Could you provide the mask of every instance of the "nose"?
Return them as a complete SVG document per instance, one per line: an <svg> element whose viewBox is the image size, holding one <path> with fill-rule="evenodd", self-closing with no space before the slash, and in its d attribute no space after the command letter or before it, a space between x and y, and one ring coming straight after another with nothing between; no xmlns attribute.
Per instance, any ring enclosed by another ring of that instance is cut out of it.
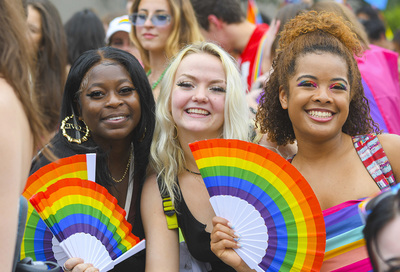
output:
<svg viewBox="0 0 400 272"><path fill-rule="evenodd" d="M121 98L116 92L112 91L111 91L108 96L108 101L107 99L106 106L109 107L117 107L122 104L123 104L123 102Z"/></svg>
<svg viewBox="0 0 400 272"><path fill-rule="evenodd" d="M192 102L193 101L200 103L205 103L209 101L208 94L208 89L204 87L198 86L200 87L196 88L195 92L192 98Z"/></svg>
<svg viewBox="0 0 400 272"><path fill-rule="evenodd" d="M328 87L321 86L316 89L314 94L313 97L313 101L323 103L331 103L332 101L331 91L330 91L329 87Z"/></svg>
<svg viewBox="0 0 400 272"><path fill-rule="evenodd" d="M144 25L146 27L152 27L154 26L152 20L151 21L152 17L153 16L148 15L145 20Z"/></svg>

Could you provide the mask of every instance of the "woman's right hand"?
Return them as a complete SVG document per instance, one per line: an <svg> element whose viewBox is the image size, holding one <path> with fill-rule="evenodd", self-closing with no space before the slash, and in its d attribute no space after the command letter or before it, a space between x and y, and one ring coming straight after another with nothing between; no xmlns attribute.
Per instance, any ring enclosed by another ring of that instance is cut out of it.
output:
<svg viewBox="0 0 400 272"><path fill-rule="evenodd" d="M239 272L245 272L252 271L236 252L233 250L240 248L240 237L236 234L234 230L234 226L231 226L228 220L215 216L212 221L213 225L213 229L211 235L211 240L210 244L212 252L225 263L233 268Z"/></svg>
<svg viewBox="0 0 400 272"><path fill-rule="evenodd" d="M66 272L99 272L99 269L95 268L92 264L86 263L84 263L84 260L80 258L70 258L64 263L63 270Z"/></svg>

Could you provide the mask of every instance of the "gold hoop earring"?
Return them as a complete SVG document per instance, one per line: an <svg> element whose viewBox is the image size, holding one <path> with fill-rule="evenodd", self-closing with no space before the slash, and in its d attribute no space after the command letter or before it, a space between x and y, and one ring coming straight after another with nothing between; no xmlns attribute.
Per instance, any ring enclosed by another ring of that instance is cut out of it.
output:
<svg viewBox="0 0 400 272"><path fill-rule="evenodd" d="M178 130L175 124L174 125L174 133L176 130L176 134L173 138L174 140L178 138Z"/></svg>
<svg viewBox="0 0 400 272"><path fill-rule="evenodd" d="M67 138L68 141L70 142L74 142L80 144L88 140L89 134L89 129L85 122L82 119L81 121L85 126L84 131L82 127L77 124L69 123L67 123L68 120L73 118L74 117L73 113L71 116L67 116L61 123L60 130L62 131L62 135ZM83 132L85 133L84 136L79 139L74 138L67 134L67 129L70 130L74 130L79 133Z"/></svg>

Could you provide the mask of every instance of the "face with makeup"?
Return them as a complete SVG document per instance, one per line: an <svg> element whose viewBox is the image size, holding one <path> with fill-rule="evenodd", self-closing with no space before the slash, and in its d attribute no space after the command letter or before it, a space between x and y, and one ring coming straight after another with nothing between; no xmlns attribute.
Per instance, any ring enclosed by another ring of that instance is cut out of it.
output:
<svg viewBox="0 0 400 272"><path fill-rule="evenodd" d="M296 63L296 68L293 76L289 78L288 91L281 86L279 95L282 108L287 109L297 139L305 138L309 139L313 138L321 140L334 137L340 133L349 113L350 95L350 87L348 77L348 67L345 59L335 54L323 52L307 53L297 58Z"/></svg>
<svg viewBox="0 0 400 272"><path fill-rule="evenodd" d="M204 133L199 137L218 138L221 136L224 122L224 115L226 91L226 75L221 61L218 57L204 53L194 53L184 57L175 73L174 84L171 97L171 112L179 134L184 132L197 134Z"/></svg>
<svg viewBox="0 0 400 272"><path fill-rule="evenodd" d="M91 135L97 144L105 144L112 141L126 140L130 142L132 133L138 124L141 118L141 107L138 92L133 84L129 74L123 66L115 62L105 60L91 68L87 73L81 83L79 99L80 101L80 113L90 130Z"/></svg>

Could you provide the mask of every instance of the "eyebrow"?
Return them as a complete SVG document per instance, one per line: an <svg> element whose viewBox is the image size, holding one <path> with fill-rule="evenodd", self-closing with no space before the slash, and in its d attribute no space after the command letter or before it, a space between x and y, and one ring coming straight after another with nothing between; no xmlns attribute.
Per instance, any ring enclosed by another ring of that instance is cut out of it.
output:
<svg viewBox="0 0 400 272"><path fill-rule="evenodd" d="M166 12L167 14L168 11L164 9L158 9L153 12L157 13L162 12ZM144 8L137 10L139 11L144 11L149 12L149 10L147 9L142 9Z"/></svg>
<svg viewBox="0 0 400 272"><path fill-rule="evenodd" d="M210 83L222 83L226 84L226 80L224 79L213 79L215 80L211 80ZM179 78L183 76L187 77L193 80L198 80L197 77L193 76L189 74L181 74L179 77Z"/></svg>
<svg viewBox="0 0 400 272"><path fill-rule="evenodd" d="M305 78L310 78L314 80L317 80L317 77L310 75L303 75L299 77L295 80L298 81ZM333 82L331 81L341 81L347 84L348 86L348 82L343 78L333 78L329 81Z"/></svg>
<svg viewBox="0 0 400 272"><path fill-rule="evenodd" d="M94 83L87 87L87 91L88 90L94 87L101 87L105 84L102 82L100 83ZM122 79L117 81L118 85L119 85L126 82L130 83L130 84L134 85L132 81L128 79Z"/></svg>

